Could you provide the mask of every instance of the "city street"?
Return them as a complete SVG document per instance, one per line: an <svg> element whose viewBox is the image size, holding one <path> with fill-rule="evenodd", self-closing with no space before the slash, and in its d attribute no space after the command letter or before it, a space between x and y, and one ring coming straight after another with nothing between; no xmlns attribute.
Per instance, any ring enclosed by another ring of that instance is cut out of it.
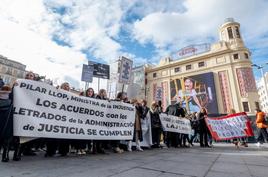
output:
<svg viewBox="0 0 268 177"><path fill-rule="evenodd" d="M10 161L9 163L0 163L0 177L21 177L25 176L30 177L156 177L241 177L265 177L268 173L268 146L257 148L254 144L250 144L248 148L242 147L238 150L232 144L215 144L213 148L201 148L196 145L192 148L177 148L146 150L143 152L127 152L120 154L111 153L108 155L95 155L79 156L71 155L68 157L62 157L44 158L42 151L38 156L30 157L23 157L23 160L19 162Z"/></svg>

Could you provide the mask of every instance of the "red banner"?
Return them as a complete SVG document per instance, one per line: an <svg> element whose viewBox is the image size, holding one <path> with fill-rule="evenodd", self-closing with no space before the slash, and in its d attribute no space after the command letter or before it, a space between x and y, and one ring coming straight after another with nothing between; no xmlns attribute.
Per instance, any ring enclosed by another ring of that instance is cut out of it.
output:
<svg viewBox="0 0 268 177"><path fill-rule="evenodd" d="M252 136L254 135L250 123L250 121L246 113L242 112L244 113L240 113L232 114L227 116L215 118L209 118L211 117L206 118L206 122L209 129L214 140L226 140L230 139L237 138Z"/></svg>

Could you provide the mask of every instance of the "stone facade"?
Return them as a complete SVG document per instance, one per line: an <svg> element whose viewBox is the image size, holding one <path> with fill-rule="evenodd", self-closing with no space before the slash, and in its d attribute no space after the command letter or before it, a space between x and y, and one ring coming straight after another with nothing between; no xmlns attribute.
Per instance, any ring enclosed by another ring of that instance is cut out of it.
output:
<svg viewBox="0 0 268 177"><path fill-rule="evenodd" d="M210 113L216 113L225 114L232 108L236 110L236 112L246 112L249 114L253 115L255 109L258 104L258 95L251 65L251 54L248 48L246 48L240 34L240 24L231 19L229 19L220 27L219 31L220 41L215 43L210 46L210 50L180 59L169 58L165 58L161 60L158 66L150 67L146 68L146 78L147 82L146 89L151 91L147 93L147 100L149 103L155 100L155 88L162 87L163 91L162 97L162 101L164 108L169 104L179 101L185 104L188 111L193 112L197 110L196 108L206 107ZM188 82L192 85L193 89L187 89Z"/></svg>
<svg viewBox="0 0 268 177"><path fill-rule="evenodd" d="M20 63L9 59L1 55L0 56L0 76L6 84L10 85L10 86L14 83L16 79L23 78L25 77L25 72L26 74L25 68L26 70L26 65L24 65Z"/></svg>

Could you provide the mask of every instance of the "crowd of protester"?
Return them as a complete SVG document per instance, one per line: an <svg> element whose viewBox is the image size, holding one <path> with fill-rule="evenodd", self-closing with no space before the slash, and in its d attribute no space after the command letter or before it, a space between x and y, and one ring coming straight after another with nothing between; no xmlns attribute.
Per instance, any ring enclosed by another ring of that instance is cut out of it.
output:
<svg viewBox="0 0 268 177"><path fill-rule="evenodd" d="M143 138L141 122L149 116L151 121L152 143L149 148L180 148L178 147L185 148L194 146L194 143L199 143L200 147L208 148L212 146L212 137L205 121L207 114L207 110L203 107L200 112L188 113L185 108L183 108L180 102L168 106L164 111L160 101L151 103L148 108L146 100L128 99L125 92L119 92L114 101L125 102L133 105L136 109L133 140L127 141L126 145L122 145L119 140L88 140L66 139L44 138L40 138L20 144L21 138L13 136L13 116L12 112L13 98L13 93L12 88L1 82L0 97L0 112L1 118L0 131L0 144L2 156L2 162L9 162L9 150L14 150L13 161L20 161L22 156L32 156L36 155L38 151L45 151L45 157L52 157L57 155L66 156L71 153L76 153L77 155L96 154L106 154L112 151L116 153L123 153L125 150L131 152L132 150L143 151L143 147L141 145ZM179 117L184 117L190 120L193 133L191 135L179 133L163 131L163 126L162 128L159 114L163 113ZM268 140L267 129L266 131L267 125L265 121L265 115L261 110L257 110L257 115L256 124L259 129L258 142L260 144ZM104 100L109 100L105 89L100 89L98 93L95 93L93 88L89 88L80 94L80 96ZM242 145L247 146L246 140L244 137L239 139L232 140L237 147L239 143ZM32 80L36 80L35 76L33 72L27 72L25 79ZM71 86L66 82L57 88L69 91ZM230 110L230 114L234 114L235 110ZM135 141L135 148L132 146Z"/></svg>

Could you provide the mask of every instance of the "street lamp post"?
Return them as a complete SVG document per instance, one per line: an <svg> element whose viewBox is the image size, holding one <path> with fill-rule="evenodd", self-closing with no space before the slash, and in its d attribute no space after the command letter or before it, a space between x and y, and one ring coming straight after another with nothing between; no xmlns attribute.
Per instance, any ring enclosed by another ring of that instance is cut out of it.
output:
<svg viewBox="0 0 268 177"><path fill-rule="evenodd" d="M261 74L263 79L264 79L264 88L266 97L268 97L268 92L266 80L263 70L263 66L262 66L255 64L250 65L253 67L257 67L256 68L261 70ZM266 63L267 65L268 63L268 62Z"/></svg>

